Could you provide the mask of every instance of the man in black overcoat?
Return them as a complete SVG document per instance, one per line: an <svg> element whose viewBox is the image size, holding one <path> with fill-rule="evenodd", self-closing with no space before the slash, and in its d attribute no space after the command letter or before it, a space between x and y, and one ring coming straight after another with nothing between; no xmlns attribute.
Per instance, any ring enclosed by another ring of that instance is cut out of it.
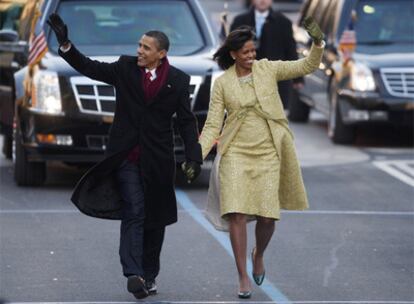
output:
<svg viewBox="0 0 414 304"><path fill-rule="evenodd" d="M272 10L272 0L252 0L252 5L249 11L236 16L230 27L231 31L241 26L251 26L256 33L257 45L257 60L265 58L272 60L298 60L296 48L296 43L293 36L292 25L291 21L281 13ZM284 106L287 109L288 102L292 87L292 81L287 81L282 81L278 83L278 90ZM303 85L303 78L292 80L295 88L300 89Z"/></svg>
<svg viewBox="0 0 414 304"><path fill-rule="evenodd" d="M56 35L60 46L59 53L72 67L85 76L110 84L116 88L116 107L114 119L110 132L105 159L89 170L81 179L76 186L71 199L82 212L91 216L109 219L121 219L120 255L123 273L128 278L127 289L137 298L142 298L156 291L155 279L158 274L160 266L159 258L164 237L165 227L177 221L177 209L174 187L176 163L174 153L172 117L176 112L179 131L184 141L186 161L183 168L190 181L199 174L202 161L201 147L198 143L198 131L196 119L190 109L189 88L190 76L168 64L167 54L169 46L168 36L158 31L149 31L141 37L137 51L137 56L122 56L114 63L105 63L92 60L81 54L69 40L67 27L57 13L49 16L48 23Z"/></svg>

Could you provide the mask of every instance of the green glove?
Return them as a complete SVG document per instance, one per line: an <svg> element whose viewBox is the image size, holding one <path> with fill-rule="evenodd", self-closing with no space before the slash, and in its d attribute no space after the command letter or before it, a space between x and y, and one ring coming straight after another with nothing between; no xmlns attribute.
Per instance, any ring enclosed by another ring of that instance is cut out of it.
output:
<svg viewBox="0 0 414 304"><path fill-rule="evenodd" d="M182 169L187 178L188 183L190 183L196 179L200 173L201 171L201 166L197 162L191 161L189 162L184 162L182 165Z"/></svg>
<svg viewBox="0 0 414 304"><path fill-rule="evenodd" d="M321 30L319 26L313 18L314 17L309 16L305 18L303 22L303 26L313 40L314 43L318 45L320 45L322 41L324 38L324 34Z"/></svg>

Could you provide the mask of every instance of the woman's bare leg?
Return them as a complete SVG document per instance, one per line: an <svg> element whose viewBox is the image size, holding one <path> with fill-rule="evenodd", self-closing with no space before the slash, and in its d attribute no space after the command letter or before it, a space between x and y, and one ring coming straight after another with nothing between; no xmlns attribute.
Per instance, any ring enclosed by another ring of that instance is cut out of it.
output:
<svg viewBox="0 0 414 304"><path fill-rule="evenodd" d="M249 278L247 273L246 262L247 239L246 224L246 217L244 214L234 213L229 215L229 226L230 238L234 255L237 268L239 276L239 281L240 287L239 291L244 292L251 290L251 286Z"/></svg>
<svg viewBox="0 0 414 304"><path fill-rule="evenodd" d="M256 240L256 247L254 255L253 265L254 269L254 274L259 275L265 271L263 259L264 252L267 246L271 239L275 229L275 220L270 218L261 217L257 217L257 221L255 230Z"/></svg>

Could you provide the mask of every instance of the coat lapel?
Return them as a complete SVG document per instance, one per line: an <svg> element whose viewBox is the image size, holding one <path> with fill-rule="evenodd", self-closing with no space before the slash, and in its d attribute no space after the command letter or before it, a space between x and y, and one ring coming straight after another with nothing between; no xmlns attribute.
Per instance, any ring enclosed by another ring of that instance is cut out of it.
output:
<svg viewBox="0 0 414 304"><path fill-rule="evenodd" d="M152 105L157 102L158 102L163 99L163 95L164 96L175 90L176 86L176 80L175 82L176 76L177 74L175 70L170 67L168 73L166 81L156 96L147 104Z"/></svg>
<svg viewBox="0 0 414 304"><path fill-rule="evenodd" d="M260 78L261 80L259 69L258 71L257 65L257 61L254 61L252 68L253 81L254 85L255 92L258 99L260 102L260 96L263 96L263 94L261 94L260 89L261 87L259 83L258 83Z"/></svg>
<svg viewBox="0 0 414 304"><path fill-rule="evenodd" d="M136 86L137 90L136 90L140 98L140 99L143 103L145 102L145 98L143 88L143 84L142 86L143 81L142 76L142 72L139 66L138 65L134 65L131 70L130 76L133 84Z"/></svg>
<svg viewBox="0 0 414 304"><path fill-rule="evenodd" d="M242 89L240 85L238 77L236 72L235 65L233 65L226 71L227 77L228 87L232 89L230 93L234 99L235 102L242 106L243 104L244 99L243 98Z"/></svg>

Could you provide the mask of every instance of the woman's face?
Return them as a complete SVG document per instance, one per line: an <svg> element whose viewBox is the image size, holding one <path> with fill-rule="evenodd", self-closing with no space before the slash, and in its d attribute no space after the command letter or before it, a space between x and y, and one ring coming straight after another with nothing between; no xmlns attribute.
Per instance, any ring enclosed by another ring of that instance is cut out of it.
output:
<svg viewBox="0 0 414 304"><path fill-rule="evenodd" d="M237 51L233 51L232 50L231 55L235 60L235 64L240 67L246 69L251 70L252 68L253 63L256 57L256 50L255 45L253 40L249 40L244 44L242 48Z"/></svg>

